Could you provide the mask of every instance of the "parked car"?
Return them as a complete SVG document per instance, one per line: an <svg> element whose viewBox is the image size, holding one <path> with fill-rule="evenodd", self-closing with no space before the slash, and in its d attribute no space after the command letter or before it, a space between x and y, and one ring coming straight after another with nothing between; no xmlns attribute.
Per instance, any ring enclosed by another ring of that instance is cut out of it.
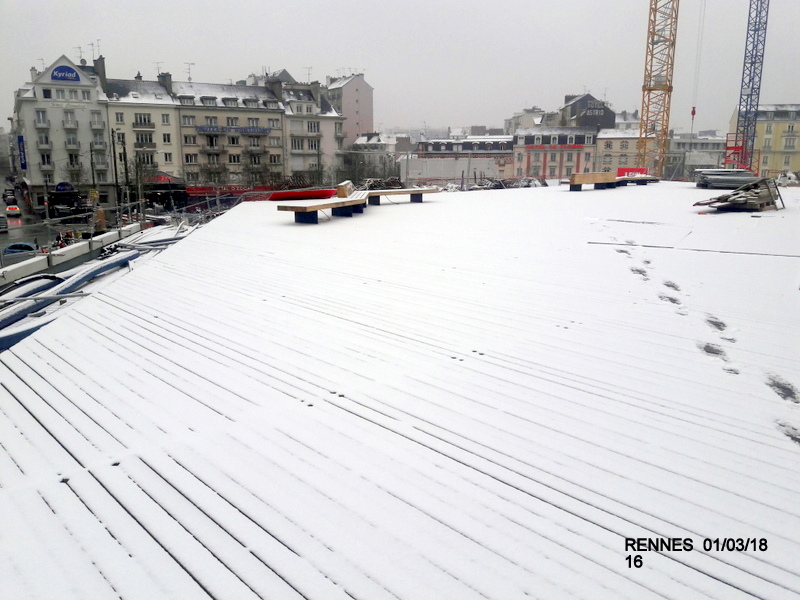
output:
<svg viewBox="0 0 800 600"><path fill-rule="evenodd" d="M14 204L6 206L6 216L19 216L21 215L21 211L20 207Z"/></svg>
<svg viewBox="0 0 800 600"><path fill-rule="evenodd" d="M752 183L758 179L755 173L746 169L702 169L695 171L695 181L697 187L706 188L722 188L735 189L748 183Z"/></svg>
<svg viewBox="0 0 800 600"><path fill-rule="evenodd" d="M4 254L15 254L27 252L35 252L39 251L38 244L27 242L15 242L5 247L3 251Z"/></svg>

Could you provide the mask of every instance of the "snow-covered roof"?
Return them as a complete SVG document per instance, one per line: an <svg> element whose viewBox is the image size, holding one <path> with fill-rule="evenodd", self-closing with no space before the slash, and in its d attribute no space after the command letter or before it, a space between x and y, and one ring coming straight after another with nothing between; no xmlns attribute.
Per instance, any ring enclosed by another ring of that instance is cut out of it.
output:
<svg viewBox="0 0 800 600"><path fill-rule="evenodd" d="M362 84L363 83L371 88L371 86L364 81L363 74L356 74L348 76L337 78L330 78L329 83L327 87L331 90L341 88L345 86L356 79L360 79Z"/></svg>
<svg viewBox="0 0 800 600"><path fill-rule="evenodd" d="M597 129L593 127L580 127L558 126L539 126L531 128L518 129L515 135L572 135L596 135Z"/></svg>
<svg viewBox="0 0 800 600"><path fill-rule="evenodd" d="M798 291L800 188L784 189L788 210L755 214L709 214L691 204L715 194L686 183L569 192L567 186L436 195L414 205L397 196L352 218L320 218L320 225L299 225L269 202L244 203L100 291L0 356L0 574L4 597L31 600L249 598L333 600L584 598L788 598L800 595L799 391L800 303ZM654 539L683 549L644 551L626 547L626 538Z"/></svg>
<svg viewBox="0 0 800 600"><path fill-rule="evenodd" d="M620 138L639 138L639 129L619 129L607 128L605 129L600 129L597 134L597 139Z"/></svg>
<svg viewBox="0 0 800 600"><path fill-rule="evenodd" d="M132 80L108 79L106 86L107 93L110 100L128 103L157 104L176 104L176 101L158 81Z"/></svg>
<svg viewBox="0 0 800 600"><path fill-rule="evenodd" d="M222 100L226 98L242 100L249 99L254 99L261 102L268 101L280 101L273 92L263 86L251 85L239 85L172 81L173 94L177 97L193 97L197 99L206 98L216 99L217 106L223 106Z"/></svg>
<svg viewBox="0 0 800 600"><path fill-rule="evenodd" d="M758 110L767 112L770 111L789 111L800 112L800 104L759 104Z"/></svg>

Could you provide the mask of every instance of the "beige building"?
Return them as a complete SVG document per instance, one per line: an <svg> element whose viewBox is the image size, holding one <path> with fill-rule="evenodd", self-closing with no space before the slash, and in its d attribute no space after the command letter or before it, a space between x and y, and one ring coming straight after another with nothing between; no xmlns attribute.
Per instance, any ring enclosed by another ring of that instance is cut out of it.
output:
<svg viewBox="0 0 800 600"><path fill-rule="evenodd" d="M601 129L597 135L597 146L598 150L597 163L598 171L615 173L621 168L631 168L636 167L637 153L637 144L639 137L639 129Z"/></svg>
<svg viewBox="0 0 800 600"><path fill-rule="evenodd" d="M774 104L772 105L760 105L757 113L755 149L759 152L758 161L758 171L761 176L777 176L784 172L800 172L800 120L800 104ZM735 114L731 124L731 131L735 131L736 119Z"/></svg>
<svg viewBox="0 0 800 600"><path fill-rule="evenodd" d="M343 123L342 132L343 148L347 149L361 136L375 131L373 113L373 88L365 80L363 74L355 74L345 77L334 78L330 77L326 79L328 99L333 107L346 119Z"/></svg>
<svg viewBox="0 0 800 600"><path fill-rule="evenodd" d="M597 145L596 135L597 129L593 127L549 127L544 126L517 131L514 144L515 172L517 177L537 177L549 179L562 179L574 174L594 171Z"/></svg>

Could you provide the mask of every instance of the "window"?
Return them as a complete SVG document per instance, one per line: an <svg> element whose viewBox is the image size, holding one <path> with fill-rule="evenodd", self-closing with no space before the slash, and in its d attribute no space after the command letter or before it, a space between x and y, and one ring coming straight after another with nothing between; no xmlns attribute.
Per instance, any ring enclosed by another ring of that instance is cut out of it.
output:
<svg viewBox="0 0 800 600"><path fill-rule="evenodd" d="M245 107L250 108L257 108L258 106L258 101L253 99L245 99L243 102Z"/></svg>
<svg viewBox="0 0 800 600"><path fill-rule="evenodd" d="M208 164L217 165L219 164L219 160L220 156L219 154L214 153L212 154L208 154L208 158L207 160Z"/></svg>
<svg viewBox="0 0 800 600"><path fill-rule="evenodd" d="M303 145L304 140L301 138L292 138L291 143L291 149L294 150L303 150L304 144Z"/></svg>
<svg viewBox="0 0 800 600"><path fill-rule="evenodd" d="M43 88L42 90L43 98L47 99L51 99L52 97L52 90L48 88Z"/></svg>
<svg viewBox="0 0 800 600"><path fill-rule="evenodd" d="M765 126L765 133L768 134L772 134L773 132L773 128L772 123L767 123Z"/></svg>
<svg viewBox="0 0 800 600"><path fill-rule="evenodd" d="M66 145L69 146L78 146L78 142L77 135L74 133L67 133L66 136Z"/></svg>
<svg viewBox="0 0 800 600"><path fill-rule="evenodd" d="M118 159L120 163L123 163L125 159L125 154L121 152L119 153L118 154Z"/></svg>
<svg viewBox="0 0 800 600"><path fill-rule="evenodd" d="M334 131L335 135L342 135L342 124L341 122L337 122L336 124L335 122L335 129Z"/></svg>
<svg viewBox="0 0 800 600"><path fill-rule="evenodd" d="M621 154L619 158L619 164L622 165L627 165L628 163L628 156L625 154Z"/></svg>
<svg viewBox="0 0 800 600"><path fill-rule="evenodd" d="M208 97L202 97L201 100L202 105L207 106L216 106L216 98Z"/></svg>
<svg viewBox="0 0 800 600"><path fill-rule="evenodd" d="M766 167L769 163L769 156L765 155L766 156L763 156L762 164Z"/></svg>
<svg viewBox="0 0 800 600"><path fill-rule="evenodd" d="M51 184L53 184L53 178L52 174L48 173L42 175L44 183Z"/></svg>
<svg viewBox="0 0 800 600"><path fill-rule="evenodd" d="M571 145L575 144L575 140L574 136L570 135L567 139L567 144Z"/></svg>
<svg viewBox="0 0 800 600"><path fill-rule="evenodd" d="M124 113L120 112L116 112L115 115L115 122L118 124L123 124L124 122Z"/></svg>
<svg viewBox="0 0 800 600"><path fill-rule="evenodd" d="M538 162L540 159L540 154L539 152L535 152L533 155L533 157L534 161Z"/></svg>
<svg viewBox="0 0 800 600"><path fill-rule="evenodd" d="M238 121L239 121L238 117L227 117L226 121L226 125L230 127L238 127Z"/></svg>
<svg viewBox="0 0 800 600"><path fill-rule="evenodd" d="M68 153L68 163L70 167L80 167L80 164L79 155L75 153Z"/></svg>
<svg viewBox="0 0 800 600"><path fill-rule="evenodd" d="M179 98L181 106L182 105L194 105L195 103L194 98L192 97L181 97Z"/></svg>
<svg viewBox="0 0 800 600"><path fill-rule="evenodd" d="M184 135L183 137L183 141L184 145L196 145L197 143L196 139L196 135Z"/></svg>
<svg viewBox="0 0 800 600"><path fill-rule="evenodd" d="M65 99L65 90L61 89L57 89L59 90L56 90L56 99L62 100Z"/></svg>
<svg viewBox="0 0 800 600"><path fill-rule="evenodd" d="M280 164L280 155L274 154L270 154L269 157L269 163L272 164Z"/></svg>
<svg viewBox="0 0 800 600"><path fill-rule="evenodd" d="M218 118L215 116L206 116L205 119L205 125L208 126L217 126L218 124Z"/></svg>
<svg viewBox="0 0 800 600"><path fill-rule="evenodd" d="M585 153L585 162L588 163L592 160L591 159L592 154L590 153Z"/></svg>
<svg viewBox="0 0 800 600"><path fill-rule="evenodd" d="M82 99L85 101L90 101L91 99L91 94L89 90L82 90Z"/></svg>
<svg viewBox="0 0 800 600"><path fill-rule="evenodd" d="M74 110L64 110L64 120L65 124L74 124L76 123L75 112Z"/></svg>
<svg viewBox="0 0 800 600"><path fill-rule="evenodd" d="M608 150L612 150L613 148L613 142L611 141L605 141L604 144L604 149Z"/></svg>
<svg viewBox="0 0 800 600"><path fill-rule="evenodd" d="M250 136L248 139L248 145L251 147L258 147L260 142L260 138L256 136Z"/></svg>
<svg viewBox="0 0 800 600"><path fill-rule="evenodd" d="M125 142L125 132L116 132L116 137L117 143L122 144L126 143Z"/></svg>
<svg viewBox="0 0 800 600"><path fill-rule="evenodd" d="M144 152L139 155L139 159L142 164L149 165L154 165L154 153L148 152Z"/></svg>
<svg viewBox="0 0 800 600"><path fill-rule="evenodd" d="M189 182L195 183L199 181L199 173L195 172L190 172L186 173L186 181Z"/></svg>
<svg viewBox="0 0 800 600"><path fill-rule="evenodd" d="M542 139L540 135L536 135L534 139L534 144L537 145L541 145L542 143Z"/></svg>
<svg viewBox="0 0 800 600"><path fill-rule="evenodd" d="M261 156L257 154L255 154L250 156L250 164L256 166L261 164Z"/></svg>
<svg viewBox="0 0 800 600"><path fill-rule="evenodd" d="M566 155L566 161L568 162L572 162L573 160L573 154L572 152L568 152Z"/></svg>
<svg viewBox="0 0 800 600"><path fill-rule="evenodd" d="M182 125L185 126L195 126L196 124L196 119L194 115L183 115L182 118Z"/></svg>
<svg viewBox="0 0 800 600"><path fill-rule="evenodd" d="M259 118L248 118L248 127L259 127Z"/></svg>
<svg viewBox="0 0 800 600"><path fill-rule="evenodd" d="M164 162L167 163L172 163L172 153L170 152L166 152L163 154L164 158Z"/></svg>
<svg viewBox="0 0 800 600"><path fill-rule="evenodd" d="M134 124L151 124L151 113L135 113L134 118Z"/></svg>
<svg viewBox="0 0 800 600"><path fill-rule="evenodd" d="M103 124L102 115L101 111L91 111L90 116L92 125L101 125Z"/></svg>
<svg viewBox="0 0 800 600"><path fill-rule="evenodd" d="M569 167L566 167L566 176L571 176L573 171L573 169L571 166L567 166Z"/></svg>
<svg viewBox="0 0 800 600"><path fill-rule="evenodd" d="M78 98L78 90L69 90L69 99L72 100L77 100Z"/></svg>
<svg viewBox="0 0 800 600"><path fill-rule="evenodd" d="M791 120L796 120L797 118L797 112L795 111L790 111L788 114L788 119Z"/></svg>
<svg viewBox="0 0 800 600"><path fill-rule="evenodd" d="M307 129L308 133L319 133L320 131L320 122L316 121L309 121L307 124Z"/></svg>
<svg viewBox="0 0 800 600"><path fill-rule="evenodd" d="M235 146L239 146L240 144L240 140L239 136L228 136L228 144Z"/></svg>
<svg viewBox="0 0 800 600"><path fill-rule="evenodd" d="M278 137L274 137L274 136L269 138L269 145L272 147L280 147L281 145L281 139Z"/></svg>
<svg viewBox="0 0 800 600"><path fill-rule="evenodd" d="M42 145L46 145L50 143L49 140L49 134L43 131L38 133L38 144Z"/></svg>
<svg viewBox="0 0 800 600"><path fill-rule="evenodd" d="M556 171L555 167L550 167L549 170L549 177L555 177L556 173Z"/></svg>
<svg viewBox="0 0 800 600"><path fill-rule="evenodd" d="M603 163L604 165L611 164L612 160L612 158L610 154L605 154L603 157Z"/></svg>
<svg viewBox="0 0 800 600"><path fill-rule="evenodd" d="M218 142L219 136L213 135L208 135L210 136L206 136L206 142L208 146L209 147L214 148L218 148L219 146Z"/></svg>
<svg viewBox="0 0 800 600"><path fill-rule="evenodd" d="M185 154L184 157L184 162L187 164L197 164L198 162L198 154Z"/></svg>
<svg viewBox="0 0 800 600"><path fill-rule="evenodd" d="M784 149L787 150L795 150L796 146L797 138L793 137L789 138L786 138L784 142Z"/></svg>
<svg viewBox="0 0 800 600"><path fill-rule="evenodd" d="M311 150L319 150L319 140L317 139L309 139L308 142L308 149Z"/></svg>
<svg viewBox="0 0 800 600"><path fill-rule="evenodd" d="M51 165L52 163L52 158L50 153L42 153L41 155L40 153L41 161L41 165Z"/></svg>
<svg viewBox="0 0 800 600"><path fill-rule="evenodd" d="M278 102L274 101L265 101L265 105L267 109L278 109Z"/></svg>
<svg viewBox="0 0 800 600"><path fill-rule="evenodd" d="M161 123L165 125L169 125L170 123L170 114L166 113L162 113L161 118L162 116Z"/></svg>
<svg viewBox="0 0 800 600"><path fill-rule="evenodd" d="M549 161L555 161L557 160L557 156L556 153L552 153L551 152Z"/></svg>
<svg viewBox="0 0 800 600"><path fill-rule="evenodd" d="M789 124L787 127L787 133L793 133L794 131L794 124Z"/></svg>
<svg viewBox="0 0 800 600"><path fill-rule="evenodd" d="M227 99L223 99L223 105L226 107L237 107L238 103L237 99L233 98L225 98Z"/></svg>
<svg viewBox="0 0 800 600"><path fill-rule="evenodd" d="M135 136L136 144L152 144L153 142L152 133L136 133Z"/></svg>
<svg viewBox="0 0 800 600"><path fill-rule="evenodd" d="M102 147L104 144L104 134L101 132L95 132L93 135L93 144L97 147Z"/></svg>
<svg viewBox="0 0 800 600"><path fill-rule="evenodd" d="M106 183L107 181L107 175L105 172L101 171L96 174L98 184L99 183Z"/></svg>
<svg viewBox="0 0 800 600"><path fill-rule="evenodd" d="M624 141L620 142L620 149L623 150L628 150L629 148L629 142L627 141Z"/></svg>
<svg viewBox="0 0 800 600"><path fill-rule="evenodd" d="M783 165L786 167L790 166L791 160L791 156L787 155L784 157Z"/></svg>
<svg viewBox="0 0 800 600"><path fill-rule="evenodd" d="M765 116L767 120L768 119L770 120L774 119L774 112L767 112Z"/></svg>
<svg viewBox="0 0 800 600"><path fill-rule="evenodd" d="M280 123L279 119L268 119L268 127L273 128L280 128Z"/></svg>
<svg viewBox="0 0 800 600"><path fill-rule="evenodd" d="M162 136L162 142L165 144L171 144L171 133L163 133Z"/></svg>
<svg viewBox="0 0 800 600"><path fill-rule="evenodd" d="M37 109L35 113L36 117L36 123L42 124L46 124L48 120L47 117L46 110Z"/></svg>
<svg viewBox="0 0 800 600"><path fill-rule="evenodd" d="M593 136L591 135L587 135L586 138L585 144L588 145L594 144L593 143Z"/></svg>
<svg viewBox="0 0 800 600"><path fill-rule="evenodd" d="M311 114L313 109L313 105L306 105L306 112L307 114Z"/></svg>
<svg viewBox="0 0 800 600"><path fill-rule="evenodd" d="M229 160L229 164L240 164L241 162L241 155L239 154L229 154L228 158Z"/></svg>

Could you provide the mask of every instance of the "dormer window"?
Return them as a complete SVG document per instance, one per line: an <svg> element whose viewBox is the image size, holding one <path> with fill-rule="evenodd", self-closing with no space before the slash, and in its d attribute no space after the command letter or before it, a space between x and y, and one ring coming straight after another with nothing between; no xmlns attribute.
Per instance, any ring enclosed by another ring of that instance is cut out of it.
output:
<svg viewBox="0 0 800 600"><path fill-rule="evenodd" d="M185 105L195 105L194 97L183 96L185 97L179 97L180 103L180 104Z"/></svg>
<svg viewBox="0 0 800 600"><path fill-rule="evenodd" d="M235 98L224 98L223 101L223 105L226 107L237 107L238 105L238 100Z"/></svg>
<svg viewBox="0 0 800 600"><path fill-rule="evenodd" d="M244 106L248 108L257 108L258 106L258 101L254 99L246 99L242 102L244 102Z"/></svg>
<svg viewBox="0 0 800 600"><path fill-rule="evenodd" d="M216 97L201 97L201 102L203 106L216 106Z"/></svg>
<svg viewBox="0 0 800 600"><path fill-rule="evenodd" d="M278 109L278 103L275 101L265 101L265 105L267 109Z"/></svg>

